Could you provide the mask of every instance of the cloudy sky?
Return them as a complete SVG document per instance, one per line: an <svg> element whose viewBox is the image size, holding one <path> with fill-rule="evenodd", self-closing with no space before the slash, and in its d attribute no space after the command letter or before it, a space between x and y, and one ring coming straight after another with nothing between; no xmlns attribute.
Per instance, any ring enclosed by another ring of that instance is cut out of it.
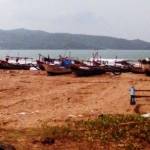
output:
<svg viewBox="0 0 150 150"><path fill-rule="evenodd" d="M106 35L110 36L126 38L131 39L136 39L138 38L143 40L150 41L150 0L0 0L0 29L6 29L23 28L43 30L50 32L81 33L85 34L100 35Z"/></svg>

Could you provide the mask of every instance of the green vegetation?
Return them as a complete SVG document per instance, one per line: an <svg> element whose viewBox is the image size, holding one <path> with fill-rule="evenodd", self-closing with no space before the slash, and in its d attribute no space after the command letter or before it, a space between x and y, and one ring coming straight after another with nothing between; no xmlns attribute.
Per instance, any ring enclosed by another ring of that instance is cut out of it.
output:
<svg viewBox="0 0 150 150"><path fill-rule="evenodd" d="M35 139L39 140L44 139L48 137L57 140L62 140L64 139L76 142L83 141L85 141L93 143L97 141L103 145L107 145L112 143L127 150L138 149L142 149L144 146L144 144L149 144L150 142L150 120L142 117L138 115L102 115L97 118L92 120L89 120L91 119L85 121L81 120L82 121L72 121L67 120L64 126L50 126L47 122L43 122L39 128L37 129L29 129L24 131L17 131L11 132L12 133L7 135L7 142L8 140L8 136L10 141L10 135L14 141L14 138L18 139L22 136L28 139Z"/></svg>
<svg viewBox="0 0 150 150"><path fill-rule="evenodd" d="M112 142L122 143L126 143L125 146L126 149L132 149L135 145L139 146L139 141L142 142L150 143L150 120L149 120L138 115L119 115L115 116L111 115L102 115L97 118L98 119L83 121L84 120L75 122L73 121L68 121L65 126L61 127L51 127L49 126L45 123L42 124L41 129L41 133L40 133L42 137L50 137L55 139L59 139L64 138L75 140L84 140L91 141L98 140L104 144Z"/></svg>

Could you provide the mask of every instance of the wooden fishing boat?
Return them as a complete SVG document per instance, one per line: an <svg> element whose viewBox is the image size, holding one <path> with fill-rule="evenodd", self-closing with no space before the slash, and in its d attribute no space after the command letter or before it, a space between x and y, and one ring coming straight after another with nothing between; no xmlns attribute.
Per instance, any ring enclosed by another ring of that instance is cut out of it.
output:
<svg viewBox="0 0 150 150"><path fill-rule="evenodd" d="M44 69L46 70L48 75L59 75L68 74L72 73L72 70L69 68L67 68L63 66L52 64L43 64Z"/></svg>
<svg viewBox="0 0 150 150"><path fill-rule="evenodd" d="M45 69L43 65L45 64L45 62L38 60L36 61L37 65L37 66L39 69L44 71Z"/></svg>
<svg viewBox="0 0 150 150"><path fill-rule="evenodd" d="M148 76L150 76L150 58L146 58L148 59L139 60L139 62L140 62L145 74Z"/></svg>
<svg viewBox="0 0 150 150"><path fill-rule="evenodd" d="M44 55L39 54L39 58L36 62L39 69L41 70L45 70L44 66L42 65L45 64L54 63L55 59L51 59L48 55L48 57L42 56Z"/></svg>
<svg viewBox="0 0 150 150"><path fill-rule="evenodd" d="M125 60L121 61L117 61L116 64L121 64L122 66L121 67L121 71L124 72L131 72L137 74L144 74L144 72L145 72L143 68L140 64L141 63L139 63L136 61L132 61L132 64L130 61L132 60Z"/></svg>
<svg viewBox="0 0 150 150"><path fill-rule="evenodd" d="M79 64L75 64L71 66L72 71L73 71L76 76L90 76L97 75L105 73L105 70L99 66L89 66L85 65L81 64L83 65Z"/></svg>
<svg viewBox="0 0 150 150"><path fill-rule="evenodd" d="M85 63L83 62L79 62L73 65L72 66L71 68L75 75L80 76L89 76L103 74L107 72L113 73L115 75L120 75L122 73L122 69L118 66L114 65L115 66L109 65L104 65L100 63L102 62L94 61L87 61L88 65L87 65L85 61Z"/></svg>
<svg viewBox="0 0 150 150"><path fill-rule="evenodd" d="M57 66L64 66L64 68L70 68L71 65L73 60L69 58L65 57L58 56L60 57L56 59L54 58L50 58L48 54L48 57L42 56L44 55L39 54L39 59L35 62L37 62L37 65L40 70L46 70L44 66L48 66L44 64L50 64L50 66L55 65L57 65L54 67L60 68Z"/></svg>
<svg viewBox="0 0 150 150"><path fill-rule="evenodd" d="M139 67L132 67L131 70L132 73L139 74L144 74L145 72L143 68Z"/></svg>
<svg viewBox="0 0 150 150"><path fill-rule="evenodd" d="M13 63L9 63L6 61L0 60L0 69L4 69L13 70L29 70L32 65L30 64L25 64Z"/></svg>
<svg viewBox="0 0 150 150"><path fill-rule="evenodd" d="M14 57L6 56L5 60L0 60L0 69L15 70L30 70L31 67L35 67L36 69L36 66L33 62L33 58L25 57Z"/></svg>

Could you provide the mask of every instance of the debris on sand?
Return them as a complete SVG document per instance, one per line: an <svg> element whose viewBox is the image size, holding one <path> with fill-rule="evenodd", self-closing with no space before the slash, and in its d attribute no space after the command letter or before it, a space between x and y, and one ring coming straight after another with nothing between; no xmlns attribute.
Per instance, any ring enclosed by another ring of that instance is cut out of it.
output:
<svg viewBox="0 0 150 150"><path fill-rule="evenodd" d="M47 145L51 145L55 143L55 139L48 137L47 137L41 140L41 142L42 144Z"/></svg>
<svg viewBox="0 0 150 150"><path fill-rule="evenodd" d="M140 115L145 118L150 118L150 113L145 113L147 114Z"/></svg>

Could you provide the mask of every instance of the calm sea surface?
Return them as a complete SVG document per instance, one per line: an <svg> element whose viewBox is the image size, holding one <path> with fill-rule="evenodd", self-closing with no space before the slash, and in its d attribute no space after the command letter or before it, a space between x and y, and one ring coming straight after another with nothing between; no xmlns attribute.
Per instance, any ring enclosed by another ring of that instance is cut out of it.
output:
<svg viewBox="0 0 150 150"><path fill-rule="evenodd" d="M39 54L41 54L45 56L49 55L49 56L53 58L57 58L59 55L66 56L71 56L75 58L86 59L91 58L93 53L98 52L100 57L105 58L115 58L117 56L118 58L131 59L140 59L148 57L150 57L150 50L0 50L0 59L6 58L4 57L7 56L14 56L25 57L29 57L37 59Z"/></svg>

